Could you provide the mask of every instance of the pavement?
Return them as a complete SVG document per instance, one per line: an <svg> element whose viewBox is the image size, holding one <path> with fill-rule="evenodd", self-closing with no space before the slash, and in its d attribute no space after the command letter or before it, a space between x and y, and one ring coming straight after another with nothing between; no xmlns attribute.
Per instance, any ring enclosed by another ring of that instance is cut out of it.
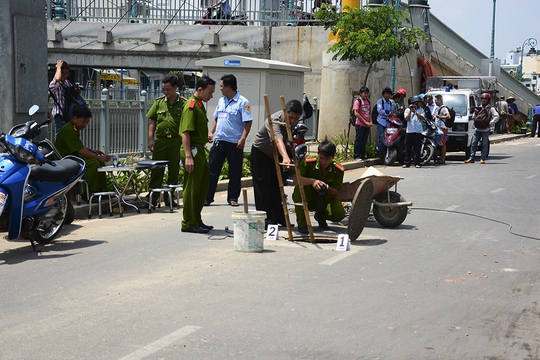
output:
<svg viewBox="0 0 540 360"><path fill-rule="evenodd" d="M355 161L343 162L342 164L346 170L350 170L383 164L380 158L373 158L360 161ZM494 144L508 141L512 141L530 136L530 134L490 134L490 144ZM75 216L76 219L88 219L89 204L84 202L78 205L74 202ZM227 191L228 180L223 180L218 182L217 192ZM246 177L241 180L243 188L247 188L252 187L252 177ZM109 216L108 202L104 201L102 204L102 208L103 216ZM98 204L92 204L92 217L98 217ZM308 145L309 153L315 153L316 151L317 143L312 143ZM135 212L135 211L131 206L124 207L124 212L128 213ZM114 216L117 216L118 212L118 207L113 207ZM167 207L162 204L162 208L158 211L166 211ZM141 210L141 213L147 213L147 210ZM146 195L146 192L141 195Z"/></svg>

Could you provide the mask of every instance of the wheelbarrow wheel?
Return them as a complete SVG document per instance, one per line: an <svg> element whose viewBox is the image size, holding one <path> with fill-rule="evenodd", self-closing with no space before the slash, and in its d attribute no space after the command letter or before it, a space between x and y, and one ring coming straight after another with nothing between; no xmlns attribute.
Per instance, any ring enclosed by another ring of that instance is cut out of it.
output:
<svg viewBox="0 0 540 360"><path fill-rule="evenodd" d="M384 206L379 206L375 204L373 206L373 214L377 222L384 227L390 228L394 228L402 224L405 219L407 215L407 206L394 206L390 207ZM374 200L380 203L392 203L405 202L405 200L399 193L392 191L387 192L389 193L384 192L376 196Z"/></svg>

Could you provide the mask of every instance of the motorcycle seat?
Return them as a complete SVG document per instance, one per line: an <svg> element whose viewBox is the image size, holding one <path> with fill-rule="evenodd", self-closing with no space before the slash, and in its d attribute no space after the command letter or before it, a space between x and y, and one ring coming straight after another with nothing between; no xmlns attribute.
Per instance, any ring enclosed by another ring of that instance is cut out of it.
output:
<svg viewBox="0 0 540 360"><path fill-rule="evenodd" d="M37 180L43 181L56 182L63 182L67 181L79 173L80 169L80 163L74 160L70 159L63 159L54 162L58 165L54 166L49 164L37 165L32 167L30 174L31 177Z"/></svg>

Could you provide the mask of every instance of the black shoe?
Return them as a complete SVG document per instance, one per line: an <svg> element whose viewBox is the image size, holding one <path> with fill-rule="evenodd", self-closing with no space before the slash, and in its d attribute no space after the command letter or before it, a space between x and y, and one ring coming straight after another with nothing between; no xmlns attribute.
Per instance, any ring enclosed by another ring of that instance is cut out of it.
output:
<svg viewBox="0 0 540 360"><path fill-rule="evenodd" d="M149 203L145 203L147 202L143 203L141 206L137 207L140 209L145 209L145 210L150 208L150 207ZM152 207L155 207L155 205L152 205Z"/></svg>
<svg viewBox="0 0 540 360"><path fill-rule="evenodd" d="M302 225L304 226L299 226L298 228L298 232L302 234L309 234L309 231L307 225Z"/></svg>
<svg viewBox="0 0 540 360"><path fill-rule="evenodd" d="M214 227L210 225L207 225L203 223L202 223L198 226L201 228L209 230L212 230Z"/></svg>
<svg viewBox="0 0 540 360"><path fill-rule="evenodd" d="M209 201L205 200L204 205L205 206L210 206L210 204L214 201Z"/></svg>
<svg viewBox="0 0 540 360"><path fill-rule="evenodd" d="M187 229L181 229L181 232L198 233L208 233L209 231L209 229L206 229L199 226L196 227Z"/></svg>
<svg viewBox="0 0 540 360"><path fill-rule="evenodd" d="M322 215L316 214L315 215L315 220L317 220L319 228L320 229L326 230L330 228L329 227L326 221L323 217Z"/></svg>
<svg viewBox="0 0 540 360"><path fill-rule="evenodd" d="M172 205L172 207L178 207L178 206L177 202L173 200ZM167 202L169 201L165 202L165 204L168 208L169 204L169 202Z"/></svg>

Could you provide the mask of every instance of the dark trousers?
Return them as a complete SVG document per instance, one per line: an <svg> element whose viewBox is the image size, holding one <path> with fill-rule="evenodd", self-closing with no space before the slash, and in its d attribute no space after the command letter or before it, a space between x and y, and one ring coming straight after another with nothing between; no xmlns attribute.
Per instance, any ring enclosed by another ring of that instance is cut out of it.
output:
<svg viewBox="0 0 540 360"><path fill-rule="evenodd" d="M180 163L180 150L182 142L180 137L179 136L172 138L156 138L154 149L152 156L153 160L169 160L168 169L168 175L167 184L177 185L178 181L180 168L179 161ZM164 168L160 168L151 171L149 186L150 189L159 188L163 187ZM160 195L154 194L152 201L154 204Z"/></svg>
<svg viewBox="0 0 540 360"><path fill-rule="evenodd" d="M227 160L229 166L228 173L229 180L228 187L227 202L230 203L232 201L238 202L238 198L241 190L241 182L243 158L243 149L238 149L237 144L223 141L214 141L214 142L209 154L210 178L210 186L206 198L206 202L210 203L214 201L214 196L219 178L225 159Z"/></svg>
<svg viewBox="0 0 540 360"><path fill-rule="evenodd" d="M534 137L537 130L538 127L538 137L540 137L540 128L539 124L540 120L540 114L535 114L533 117L532 121L531 136L532 137Z"/></svg>
<svg viewBox="0 0 540 360"><path fill-rule="evenodd" d="M414 148L414 161L415 165L421 165L421 147L423 136L421 133L407 133L405 138L406 148L405 164L410 166L413 153Z"/></svg>
<svg viewBox="0 0 540 360"><path fill-rule="evenodd" d="M250 157L256 209L261 211L265 211L267 215L266 223L270 224L278 224L285 225L284 211L282 206L281 195L274 159L269 157L253 146L251 149L251 159Z"/></svg>
<svg viewBox="0 0 540 360"><path fill-rule="evenodd" d="M370 132L371 128L358 125L355 125L356 134L355 138L354 147L354 158L356 159L360 158L365 160L365 153L367 142Z"/></svg>

